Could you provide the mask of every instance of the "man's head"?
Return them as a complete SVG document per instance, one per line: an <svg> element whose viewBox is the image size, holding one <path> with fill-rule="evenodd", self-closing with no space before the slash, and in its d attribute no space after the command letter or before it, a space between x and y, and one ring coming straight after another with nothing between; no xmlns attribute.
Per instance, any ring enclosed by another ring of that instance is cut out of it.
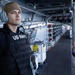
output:
<svg viewBox="0 0 75 75"><path fill-rule="evenodd" d="M5 11L8 18L8 23L13 24L11 25L16 25L20 24L21 20L21 9L19 5L15 2L9 2L11 3L7 3L3 8L4 12Z"/></svg>

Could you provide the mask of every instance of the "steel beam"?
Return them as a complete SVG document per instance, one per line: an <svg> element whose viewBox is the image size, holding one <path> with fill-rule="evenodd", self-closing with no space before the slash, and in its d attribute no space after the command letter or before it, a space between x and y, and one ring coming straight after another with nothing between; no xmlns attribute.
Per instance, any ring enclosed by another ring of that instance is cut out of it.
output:
<svg viewBox="0 0 75 75"><path fill-rule="evenodd" d="M75 2L73 2L73 0L72 1L72 5L71 3L73 13L72 11L72 36L71 49L71 71L72 69L71 73L72 71L71 75L75 75L75 58L73 54L75 51Z"/></svg>
<svg viewBox="0 0 75 75"><path fill-rule="evenodd" d="M59 7L51 8L39 9L36 11L48 11L59 10L64 10L69 9L69 6L64 6L66 7Z"/></svg>

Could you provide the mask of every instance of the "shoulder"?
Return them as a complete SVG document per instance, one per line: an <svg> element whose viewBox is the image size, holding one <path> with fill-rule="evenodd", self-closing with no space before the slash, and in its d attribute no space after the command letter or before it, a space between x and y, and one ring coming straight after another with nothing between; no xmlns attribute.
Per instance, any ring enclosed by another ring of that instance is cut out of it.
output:
<svg viewBox="0 0 75 75"><path fill-rule="evenodd" d="M0 33L1 33L5 30L3 28L0 28Z"/></svg>
<svg viewBox="0 0 75 75"><path fill-rule="evenodd" d="M0 33L3 29L4 28L0 28Z"/></svg>
<svg viewBox="0 0 75 75"><path fill-rule="evenodd" d="M5 46L6 42L4 33L2 32L0 32L0 52L4 52L2 51L5 50Z"/></svg>
<svg viewBox="0 0 75 75"><path fill-rule="evenodd" d="M4 28L0 28L0 35L2 35L4 34L3 29ZM2 36L0 36L0 37L1 37Z"/></svg>
<svg viewBox="0 0 75 75"><path fill-rule="evenodd" d="M3 30L0 28L0 42L3 41L4 41L5 37Z"/></svg>

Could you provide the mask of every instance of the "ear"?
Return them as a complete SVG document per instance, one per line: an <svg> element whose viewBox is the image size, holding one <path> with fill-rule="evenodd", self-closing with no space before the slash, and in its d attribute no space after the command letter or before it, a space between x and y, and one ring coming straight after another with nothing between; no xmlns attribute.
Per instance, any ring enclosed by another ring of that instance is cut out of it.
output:
<svg viewBox="0 0 75 75"><path fill-rule="evenodd" d="M2 11L0 14L0 18L2 22L7 22L8 20L8 18L5 11Z"/></svg>

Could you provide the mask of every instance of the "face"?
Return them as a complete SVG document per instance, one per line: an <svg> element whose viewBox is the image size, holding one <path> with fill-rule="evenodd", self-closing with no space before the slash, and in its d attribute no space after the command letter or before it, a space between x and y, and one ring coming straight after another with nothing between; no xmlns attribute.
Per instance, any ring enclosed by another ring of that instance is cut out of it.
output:
<svg viewBox="0 0 75 75"><path fill-rule="evenodd" d="M21 22L21 12L18 10L14 10L12 11L7 14L8 18L8 23L12 24L10 25L15 25L15 26L20 24Z"/></svg>

